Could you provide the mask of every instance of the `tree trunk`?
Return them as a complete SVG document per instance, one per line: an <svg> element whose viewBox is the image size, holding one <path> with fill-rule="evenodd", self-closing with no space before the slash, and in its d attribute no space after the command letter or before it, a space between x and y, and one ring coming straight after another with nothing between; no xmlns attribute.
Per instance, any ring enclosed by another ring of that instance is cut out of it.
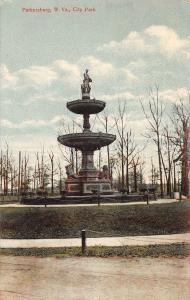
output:
<svg viewBox="0 0 190 300"><path fill-rule="evenodd" d="M157 146L158 156L159 168L160 184L160 190L161 198L165 197L164 196L163 183L162 167L161 151L160 142L160 138L158 134L157 137L157 142L158 142Z"/></svg>
<svg viewBox="0 0 190 300"><path fill-rule="evenodd" d="M137 192L137 167L135 163L134 164L134 191Z"/></svg>
<svg viewBox="0 0 190 300"><path fill-rule="evenodd" d="M185 128L183 138L183 147L182 164L182 177L181 190L182 194L183 194L187 196L189 193L189 188L188 171L188 145L189 129L187 128Z"/></svg>

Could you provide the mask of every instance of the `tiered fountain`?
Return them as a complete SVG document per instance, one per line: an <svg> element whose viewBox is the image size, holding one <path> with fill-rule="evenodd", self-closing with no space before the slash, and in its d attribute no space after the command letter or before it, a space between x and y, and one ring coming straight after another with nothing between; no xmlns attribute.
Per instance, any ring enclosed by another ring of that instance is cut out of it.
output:
<svg viewBox="0 0 190 300"><path fill-rule="evenodd" d="M84 79L81 88L82 94L82 98L74 101L67 102L67 107L70 111L74 113L83 115L83 133L74 133L70 134L62 135L58 137L58 141L62 144L69 147L73 148L82 152L82 165L81 169L78 174L74 174L72 166L70 165L66 167L68 177L65 183L66 195L87 195L93 193L94 191L98 191L103 194L111 194L112 192L108 171L105 165L101 173L95 168L93 159L94 151L99 150L101 148L110 144L116 139L116 136L111 134L105 133L95 133L90 130L90 124L89 119L91 114L96 114L102 111L105 107L105 103L106 102L94 99L90 99L90 92L91 88L89 83L93 81L90 79L87 69L84 74Z"/></svg>

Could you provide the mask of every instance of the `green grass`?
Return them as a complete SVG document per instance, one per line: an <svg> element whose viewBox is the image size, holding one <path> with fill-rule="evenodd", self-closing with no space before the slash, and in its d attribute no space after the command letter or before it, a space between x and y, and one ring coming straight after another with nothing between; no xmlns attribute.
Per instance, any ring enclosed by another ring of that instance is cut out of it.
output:
<svg viewBox="0 0 190 300"><path fill-rule="evenodd" d="M139 246L131 246L109 247L88 247L86 254L84 256L81 252L81 247L59 248L33 248L23 249L19 248L13 249L0 249L0 255L4 255L27 256L39 256L41 257L54 256L58 258L62 258L74 256L102 257L116 257L114 256L123 257L176 257L180 258L185 257L190 255L190 244L173 244L169 245L161 245Z"/></svg>
<svg viewBox="0 0 190 300"><path fill-rule="evenodd" d="M13 238L20 239L24 238L28 239L37 238L74 238L79 237L81 229L86 229L99 232L97 233L87 231L87 237L119 236L132 235L172 234L177 233L188 232L190 228L190 205L189 201L184 201L169 204L139 205L120 206L80 207L34 207L12 208L0 208L0 234L1 238Z"/></svg>
<svg viewBox="0 0 190 300"><path fill-rule="evenodd" d="M0 195L0 204L6 204L15 203L19 203L18 197L17 195L11 196L13 195L7 195L3 196L5 195Z"/></svg>

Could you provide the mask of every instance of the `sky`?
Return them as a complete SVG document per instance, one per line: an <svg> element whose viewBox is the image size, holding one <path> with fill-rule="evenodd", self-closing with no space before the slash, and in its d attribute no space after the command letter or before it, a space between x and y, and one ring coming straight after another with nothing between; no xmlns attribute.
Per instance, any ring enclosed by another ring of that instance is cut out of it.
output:
<svg viewBox="0 0 190 300"><path fill-rule="evenodd" d="M113 123L117 108L118 99L127 103L127 126L134 131L137 144L141 145L146 142L142 136L146 130L147 122L143 114L139 101L141 99L146 107L148 100L148 89L159 84L160 98L166 106L165 119L171 112L172 104L177 102L181 96L187 100L187 92L190 87L190 4L188 0L87 0L0 0L1 38L0 56L1 64L1 129L2 145L7 141L15 154L20 150L33 153L43 147L57 149L57 137L61 122L68 124L72 119L82 122L81 118L68 112L66 108L66 102L81 98L80 86L83 72L87 67L93 81L91 96L106 102L106 109L110 116L110 122ZM151 156L156 158L156 149L151 145L146 150L144 155L146 160ZM98 121L93 130L102 130Z"/></svg>

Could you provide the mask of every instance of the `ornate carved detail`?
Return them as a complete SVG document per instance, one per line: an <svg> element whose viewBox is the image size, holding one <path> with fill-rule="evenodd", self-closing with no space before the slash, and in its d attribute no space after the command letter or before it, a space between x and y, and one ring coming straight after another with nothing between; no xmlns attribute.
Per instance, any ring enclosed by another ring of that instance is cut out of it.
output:
<svg viewBox="0 0 190 300"><path fill-rule="evenodd" d="M65 167L67 176L69 178L78 178L78 177L74 172L73 168L71 164L70 164Z"/></svg>
<svg viewBox="0 0 190 300"><path fill-rule="evenodd" d="M110 178L109 169L107 165L104 165L102 169L103 170L99 172L99 179L104 179L109 180Z"/></svg>

